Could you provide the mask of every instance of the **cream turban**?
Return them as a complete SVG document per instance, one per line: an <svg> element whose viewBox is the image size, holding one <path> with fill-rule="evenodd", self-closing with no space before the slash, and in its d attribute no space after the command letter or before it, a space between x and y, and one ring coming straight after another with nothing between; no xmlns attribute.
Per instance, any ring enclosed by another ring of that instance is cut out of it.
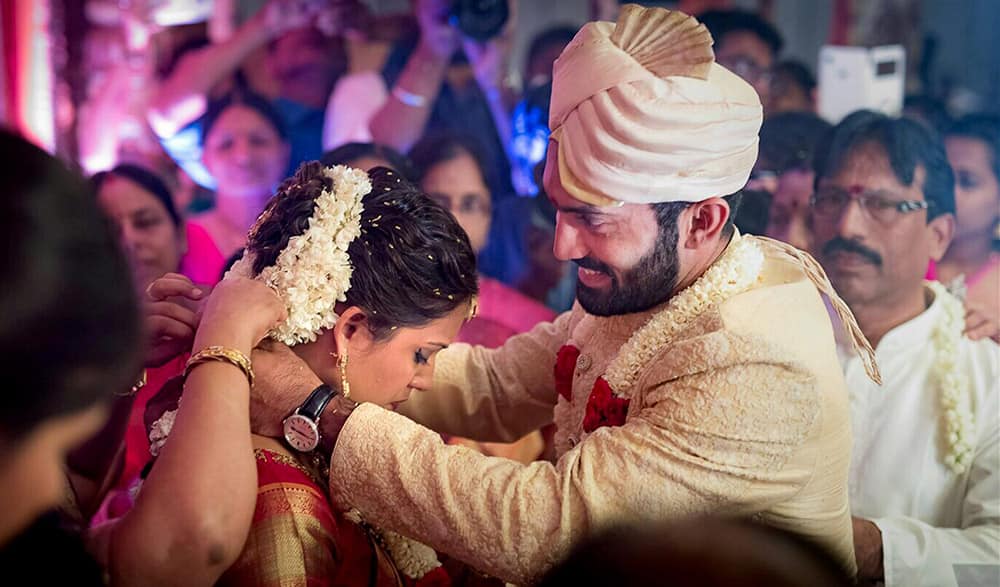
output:
<svg viewBox="0 0 1000 587"><path fill-rule="evenodd" d="M647 203L702 200L732 194L744 187L757 157L758 133L763 118L759 97L749 84L714 61L711 35L694 18L667 9L625 5L617 23L595 22L585 24L555 62L549 124L557 144L561 184L573 197L595 206L616 202Z"/></svg>

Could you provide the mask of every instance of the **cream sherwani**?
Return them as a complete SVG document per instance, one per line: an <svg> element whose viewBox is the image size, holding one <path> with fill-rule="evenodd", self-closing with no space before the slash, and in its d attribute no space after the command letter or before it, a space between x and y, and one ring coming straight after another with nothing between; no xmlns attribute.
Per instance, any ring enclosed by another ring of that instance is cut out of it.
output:
<svg viewBox="0 0 1000 587"><path fill-rule="evenodd" d="M372 523L406 534L508 581L530 583L567 554L573 544L595 530L617 523L668 519L701 514L743 515L808 536L829 548L851 570L854 563L847 480L851 444L847 396L829 319L815 287L795 265L768 257L756 286L703 313L644 368L637 380L625 424L583 433L582 422L591 388L629 336L649 319L653 312L606 318L592 316L577 308L493 350L456 345L438 356L434 390L411 400L408 415L434 430L483 440L510 441L555 420L558 462L523 465L444 445L437 434L401 415L370 405L359 406L343 429L331 461L331 490L340 506L357 508ZM559 347L570 343L581 349L570 402L555 392L553 371Z"/></svg>
<svg viewBox="0 0 1000 587"><path fill-rule="evenodd" d="M868 381L859 360L841 351L851 400L851 413L855 437L850 478L850 497L853 514L873 520L883 534L885 582L888 586L1000 585L1000 388L1000 348L990 340L975 342L965 339L959 344L957 366L968 375L975 422L973 464L962 474L953 473L943 462L943 415L934 370L936 351L931 334L944 315L937 300L925 312L888 332L875 349L885 384L881 388Z"/></svg>

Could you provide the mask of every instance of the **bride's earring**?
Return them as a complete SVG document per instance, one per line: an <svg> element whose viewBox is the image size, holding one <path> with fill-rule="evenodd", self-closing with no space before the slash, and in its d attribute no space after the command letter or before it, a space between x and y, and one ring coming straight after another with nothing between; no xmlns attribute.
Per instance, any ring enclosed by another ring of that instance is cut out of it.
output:
<svg viewBox="0 0 1000 587"><path fill-rule="evenodd" d="M346 349L345 349L338 359L338 365L340 370L341 384L341 389L342 393L345 398L350 398L350 385L347 379L347 373L346 373L348 361L348 355Z"/></svg>

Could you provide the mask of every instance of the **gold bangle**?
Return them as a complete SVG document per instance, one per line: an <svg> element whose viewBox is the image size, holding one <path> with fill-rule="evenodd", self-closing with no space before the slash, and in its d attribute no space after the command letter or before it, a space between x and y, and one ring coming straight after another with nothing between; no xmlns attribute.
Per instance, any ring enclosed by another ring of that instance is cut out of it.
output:
<svg viewBox="0 0 1000 587"><path fill-rule="evenodd" d="M184 378L186 379L194 367L209 361L216 361L228 363L240 369L246 377L249 383L250 387L253 387L255 378L251 362L244 353L236 349L219 346L209 346L202 349L190 357L186 364L184 372Z"/></svg>

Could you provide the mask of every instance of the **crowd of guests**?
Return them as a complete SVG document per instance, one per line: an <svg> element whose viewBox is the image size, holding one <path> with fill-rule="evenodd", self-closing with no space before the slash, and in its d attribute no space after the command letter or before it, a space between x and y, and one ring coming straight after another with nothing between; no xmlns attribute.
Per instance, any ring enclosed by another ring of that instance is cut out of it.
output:
<svg viewBox="0 0 1000 587"><path fill-rule="evenodd" d="M328 181L322 166L345 165L369 172L373 190L360 217L366 235L346 250L356 271L335 328L293 351L324 381L347 380L355 400L393 407L412 389L430 389L434 354L455 340L495 348L572 307L576 268L552 255L559 219L542 186L553 61L574 36L575 26L546 30L531 44L520 94L506 83L512 25L484 43L464 37L449 21L445 0L414 0L415 25L382 52L379 67L353 68L347 41L360 25L344 15L331 33L312 2L271 0L221 41L191 43L176 52L147 109L148 123L183 181L151 165L122 162L86 179L12 133L0 134L10 197L4 199L9 246L3 346L16 378L0 409L0 450L6 453L0 495L16 506L0 517L0 558L13 569L42 544L56 545L68 562L45 571L74 583L282 585L300 576L315 584L419 584L388 563L365 524L348 523L330 500L322 463L306 462L250 423L252 380L216 360L184 370L189 358L221 346L242 351L260 380L281 377L281 356L254 350L286 312L271 291L254 279L222 277L236 262L251 265L245 277L258 276L302 230ZM782 35L757 14L714 10L698 17L714 36L716 60L756 89L765 113L757 162L734 213L737 229L787 243L814 255L875 350L883 383L870 382L863 362L839 339L854 438L849 487L858 582L894 585L988 584L1000 575L1000 221L1000 117L978 113L936 122L860 111L833 126L815 114L815 80L806 65L781 58ZM682 584L846 585L846 574L821 548L790 534L742 522L696 520L686 525L631 529L596 536L545 580L550 586L592 581L641 585L670 573ZM479 442L443 433L444 442L524 463L551 459L552 429L541 428L512 443ZM443 567L454 583L491 584L470 566L444 558ZM244 67L263 50L275 85L259 89ZM176 187L188 183L210 193L211 207L195 212ZM945 326L958 321L963 335L949 339ZM157 435L168 418L169 451ZM304 498L290 508L288 486ZM479 315L467 321L473 298Z"/></svg>

